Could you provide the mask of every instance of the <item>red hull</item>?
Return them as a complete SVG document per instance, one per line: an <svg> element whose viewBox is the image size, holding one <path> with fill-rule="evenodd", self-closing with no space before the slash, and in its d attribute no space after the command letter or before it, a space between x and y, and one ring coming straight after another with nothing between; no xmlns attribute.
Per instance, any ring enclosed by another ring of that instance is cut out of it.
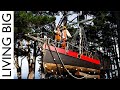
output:
<svg viewBox="0 0 120 90"><path fill-rule="evenodd" d="M78 56L79 55L77 52L69 51L71 50L66 51L65 49L57 48L57 52L60 54L61 58L65 65L68 65L77 66L89 68L100 69L100 60L97 60L84 55L81 55L81 56L80 60ZM47 45L42 46L46 49L46 52L44 56L43 61L49 63L54 63L53 59L51 55ZM55 50L55 47L51 46L50 45L50 50L51 50L53 55L55 59L58 64L61 64L59 59Z"/></svg>

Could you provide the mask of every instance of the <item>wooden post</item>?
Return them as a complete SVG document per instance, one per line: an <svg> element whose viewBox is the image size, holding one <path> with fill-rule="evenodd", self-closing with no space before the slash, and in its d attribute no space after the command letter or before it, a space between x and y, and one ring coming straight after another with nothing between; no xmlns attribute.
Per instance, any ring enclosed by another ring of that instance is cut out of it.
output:
<svg viewBox="0 0 120 90"><path fill-rule="evenodd" d="M33 79L34 77L34 73L32 69L34 68L32 68L33 66L31 62L34 62L29 60L31 60L30 57L30 41L28 39L27 43L28 41L28 56L27 56L29 68L29 73L27 78L29 79Z"/></svg>
<svg viewBox="0 0 120 90"><path fill-rule="evenodd" d="M21 67L19 66L18 59L18 55L15 55L14 59L16 59L14 65L15 63L15 66L17 70L17 75L18 79L21 79Z"/></svg>
<svg viewBox="0 0 120 90"><path fill-rule="evenodd" d="M14 63L17 70L17 75L18 79L21 79L21 68L18 62L19 50L20 48L21 50L22 46L21 41L18 42L18 47L17 48L19 49L16 49L16 55L14 56L15 62L16 63Z"/></svg>
<svg viewBox="0 0 120 90"><path fill-rule="evenodd" d="M35 75L35 65L37 53L36 52L36 47L37 41L34 41L34 47L33 60L32 65L32 69ZM35 77L34 76L34 78L35 78Z"/></svg>

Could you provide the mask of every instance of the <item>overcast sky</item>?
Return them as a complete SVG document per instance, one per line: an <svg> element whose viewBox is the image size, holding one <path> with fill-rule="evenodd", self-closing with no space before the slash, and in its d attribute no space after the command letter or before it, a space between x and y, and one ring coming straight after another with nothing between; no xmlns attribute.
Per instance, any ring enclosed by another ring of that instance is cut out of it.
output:
<svg viewBox="0 0 120 90"><path fill-rule="evenodd" d="M70 21L76 17L77 17L77 14L73 14L68 16L68 20ZM57 26L62 16L61 12L59 16L56 16L56 22L55 20ZM76 22L78 20L76 19L73 21Z"/></svg>
<svg viewBox="0 0 120 90"><path fill-rule="evenodd" d="M75 16L76 18L77 16L77 14L73 14L68 16L68 21L70 21L73 20L73 21L73 22L77 22L77 17L74 21L73 18L74 20ZM57 26L62 16L61 12L59 16L56 16L56 20L55 23L56 21L56 26ZM86 16L88 17L84 19L92 19L94 17L90 16ZM90 24L91 22L92 21L89 21L85 24ZM72 13L72 11L69 12ZM93 24L94 23L92 23L92 24Z"/></svg>

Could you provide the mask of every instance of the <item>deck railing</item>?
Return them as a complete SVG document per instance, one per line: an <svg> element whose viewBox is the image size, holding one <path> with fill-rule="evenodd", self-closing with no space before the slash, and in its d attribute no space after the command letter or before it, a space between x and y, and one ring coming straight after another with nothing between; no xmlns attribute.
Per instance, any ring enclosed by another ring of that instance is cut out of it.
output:
<svg viewBox="0 0 120 90"><path fill-rule="evenodd" d="M66 46L65 50L67 51L68 50L74 51L79 53L79 49L80 47L82 51L80 55L82 54L89 57L99 60L98 56L96 52L91 52L87 50L82 46L81 47L77 46L74 45L68 42L66 42ZM50 38L49 39L49 43L53 43L57 46L56 47L60 48L62 43L63 42L57 42L54 40Z"/></svg>

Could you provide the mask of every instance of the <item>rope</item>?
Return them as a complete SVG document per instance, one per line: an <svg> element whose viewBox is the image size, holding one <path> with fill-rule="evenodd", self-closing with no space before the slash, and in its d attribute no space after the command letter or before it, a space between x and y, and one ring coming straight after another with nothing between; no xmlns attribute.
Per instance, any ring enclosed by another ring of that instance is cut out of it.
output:
<svg viewBox="0 0 120 90"><path fill-rule="evenodd" d="M57 50L55 45L53 44L52 44L55 48L55 50L61 63L64 68L70 76L76 79L82 79L86 77L83 77L79 78L73 75L71 75L73 74L69 72L69 71L65 66Z"/></svg>

